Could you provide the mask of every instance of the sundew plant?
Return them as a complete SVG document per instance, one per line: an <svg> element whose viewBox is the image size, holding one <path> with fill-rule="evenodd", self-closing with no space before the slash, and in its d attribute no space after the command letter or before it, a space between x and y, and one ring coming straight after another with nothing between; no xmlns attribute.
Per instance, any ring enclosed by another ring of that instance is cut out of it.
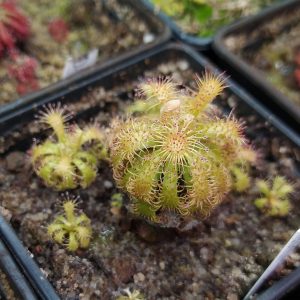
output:
<svg viewBox="0 0 300 300"><path fill-rule="evenodd" d="M62 106L59 105L55 106L50 106L40 113L39 121L47 125L53 131L53 135L40 144L35 144L31 150L31 161L36 174L41 177L46 185L56 190L62 191L79 187L84 188L88 187L96 178L98 161L106 156L106 151L103 145L104 136L99 128L95 125L86 126L83 130L76 124L67 124L70 118L70 116Z"/></svg>
<svg viewBox="0 0 300 300"><path fill-rule="evenodd" d="M196 217L205 217L220 203L233 184L231 173L232 168L240 165L241 160L245 160L244 153L251 151L244 138L241 125L233 118L219 118L210 104L224 89L224 83L222 78L206 73L202 78L196 77L197 89L193 91L179 89L176 83L169 79L149 80L141 85L141 92L146 103L145 108L150 112L135 118L131 117L126 120L117 120L112 127L110 141L110 153L114 177L119 187L128 193L132 200L134 212L138 215L149 219L154 222L164 223L165 214L174 213L181 217L191 216Z"/></svg>

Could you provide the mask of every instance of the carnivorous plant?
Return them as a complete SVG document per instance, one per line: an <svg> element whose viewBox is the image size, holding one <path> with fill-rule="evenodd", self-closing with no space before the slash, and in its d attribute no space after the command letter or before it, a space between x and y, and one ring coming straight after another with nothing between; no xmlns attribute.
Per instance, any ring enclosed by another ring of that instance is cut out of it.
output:
<svg viewBox="0 0 300 300"><path fill-rule="evenodd" d="M40 114L40 122L47 124L53 131L55 135L40 144L36 144L32 147L31 154L31 160L36 174L41 177L46 185L60 191L79 187L86 188L93 182L96 176L98 160L105 157L105 149L102 144L103 140L103 134L97 126L91 125L81 129L77 124L69 125L66 123L70 119L70 115L66 113L65 109L59 105L55 107L50 106Z"/></svg>
<svg viewBox="0 0 300 300"><path fill-rule="evenodd" d="M142 84L140 94L144 95L146 103L145 107L150 113L135 118L131 117L126 120L117 120L111 128L110 151L114 177L119 187L130 195L135 213L158 223L163 223L164 216L170 212L174 212L181 216L191 216L205 217L221 202L225 194L232 188L231 169L242 160L241 154L250 149L243 136L242 127L234 118L219 118L210 105L213 99L219 95L224 90L224 82L221 77L206 73L204 77L196 79L197 89L193 91L179 89L172 80L159 78L157 81L151 80ZM158 114L153 113L158 110Z"/></svg>

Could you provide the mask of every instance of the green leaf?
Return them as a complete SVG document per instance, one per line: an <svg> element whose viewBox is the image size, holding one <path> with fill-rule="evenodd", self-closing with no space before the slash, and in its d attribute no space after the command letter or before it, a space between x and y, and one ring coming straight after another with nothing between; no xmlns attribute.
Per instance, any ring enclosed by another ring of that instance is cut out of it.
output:
<svg viewBox="0 0 300 300"><path fill-rule="evenodd" d="M204 4L205 5L201 5L197 10L194 10L194 15L197 20L201 23L207 22L212 16L213 14L213 8L211 6Z"/></svg>

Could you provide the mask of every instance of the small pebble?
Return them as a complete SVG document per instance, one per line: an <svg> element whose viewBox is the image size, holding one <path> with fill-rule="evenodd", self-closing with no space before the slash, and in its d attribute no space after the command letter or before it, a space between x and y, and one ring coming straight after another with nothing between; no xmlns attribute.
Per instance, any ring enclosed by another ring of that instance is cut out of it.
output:
<svg viewBox="0 0 300 300"><path fill-rule="evenodd" d="M140 282L144 282L145 278L145 275L142 273L140 272L134 275L134 281L135 283Z"/></svg>
<svg viewBox="0 0 300 300"><path fill-rule="evenodd" d="M229 293L231 294L228 294L226 299L229 300L238 300L239 299L237 294L233 293Z"/></svg>
<svg viewBox="0 0 300 300"><path fill-rule="evenodd" d="M12 215L12 213L8 210L5 208L1 206L0 207L0 214L4 217L7 222L10 222Z"/></svg>
<svg viewBox="0 0 300 300"><path fill-rule="evenodd" d="M164 262L160 262L159 265L159 266L161 270L165 270L165 263Z"/></svg>
<svg viewBox="0 0 300 300"><path fill-rule="evenodd" d="M111 189L113 187L113 183L111 181L105 180L103 183L104 187L107 189Z"/></svg>
<svg viewBox="0 0 300 300"><path fill-rule="evenodd" d="M182 71L184 71L188 69L189 68L189 64L186 60L182 60L177 63L178 64L178 68Z"/></svg>
<svg viewBox="0 0 300 300"><path fill-rule="evenodd" d="M143 37L143 42L146 44L150 44L148 43L154 42L152 41L156 38L155 37L154 35L150 33L146 33Z"/></svg>

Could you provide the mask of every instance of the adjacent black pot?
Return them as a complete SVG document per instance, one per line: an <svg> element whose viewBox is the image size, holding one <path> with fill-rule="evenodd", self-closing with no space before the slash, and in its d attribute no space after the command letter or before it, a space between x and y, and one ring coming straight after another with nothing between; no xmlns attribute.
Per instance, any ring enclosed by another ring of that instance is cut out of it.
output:
<svg viewBox="0 0 300 300"><path fill-rule="evenodd" d="M183 42L184 43L196 48L199 50L209 50L211 47L214 37L215 36L208 37L204 37L192 35L184 32L181 29L173 20L173 19L164 13L160 11L157 11L154 6L151 2L151 0L141 0L148 9L156 15L170 28L173 33L175 38ZM277 0L280 1L285 1L283 0Z"/></svg>
<svg viewBox="0 0 300 300"><path fill-rule="evenodd" d="M207 59L199 55L192 49L186 46L175 44L165 45L161 50L155 49L147 54L143 54L134 57L130 60L125 60L118 64L113 64L104 70L99 71L83 80L77 84L71 86L67 89L46 96L33 103L29 103L20 109L16 109L9 114L0 117L0 123L1 125L0 132L4 137L14 129L21 130L25 123L33 118L39 108L48 103L62 102L63 104L67 104L77 99L87 91L99 85L109 89L115 84L137 78L142 70L153 67L161 63L172 59L176 60L183 59L188 61L190 66L194 72L200 73L207 69L220 75L220 71L213 66ZM281 123L279 119L266 109L232 80L228 80L226 84L230 87L227 89L228 93L237 97L240 105L245 107L245 113L256 113L272 124L291 139L294 143L300 146L300 139L297 134ZM56 299L53 291L46 280L41 280L36 272L36 265L30 260L24 256L26 251L11 230L4 226L5 231L0 227L0 233L4 232L3 237L12 252L15 253L17 261L21 262L25 272L28 276L32 286L39 288L41 297L44 297L44 291L49 288L54 298L42 298L45 299ZM94 106L83 111L76 117L89 117L101 110L101 106ZM27 148L31 141L30 136L22 137L19 145L17 145L18 149ZM11 151L8 147L5 151ZM45 283L46 287L40 284ZM0 222L0 225L6 223ZM270 300L273 298L265 298ZM225 114L231 111L225 112Z"/></svg>
<svg viewBox="0 0 300 300"><path fill-rule="evenodd" d="M179 27L172 19L172 18L168 16L164 13L160 11L157 11L154 6L151 2L151 0L141 0L141 1L145 6L150 11L164 22L168 28L170 28L175 37L176 38L187 44L195 47L199 49L200 50L207 50L210 46L213 40L213 37L201 37L193 36L182 31Z"/></svg>
<svg viewBox="0 0 300 300"><path fill-rule="evenodd" d="M135 11L137 16L144 20L155 35L155 39L150 44L142 44L125 52L119 54L106 61L101 60L93 66L80 71L70 77L71 78L64 79L52 84L47 87L21 97L10 103L0 106L0 115L1 117L23 107L34 103L45 97L62 92L77 84L85 77L93 73L99 69L104 69L110 67L113 63L128 59L142 53L159 47L171 39L171 33L168 27L160 20L156 17L147 9L145 9L144 5L138 1L134 0L127 0L126 3L131 9Z"/></svg>
<svg viewBox="0 0 300 300"><path fill-rule="evenodd" d="M289 300L298 299L300 294L300 267L298 267L298 268L284 278L277 282L271 287L259 295L256 299L259 300L272 300L270 299L278 300L276 299Z"/></svg>
<svg viewBox="0 0 300 300"><path fill-rule="evenodd" d="M0 136L15 128L19 128L22 123L33 118L34 114L36 114L39 108L48 103L59 101L63 103L77 99L86 91L87 87L93 87L105 82L105 86L113 86L117 79L111 80L107 78L108 76L117 77L117 73L121 70L129 67L133 69L130 73L133 78L138 75L138 68L145 68L145 61L147 57L151 57L151 65L156 65L163 61L168 57L173 57L177 59L180 57L185 58L191 62L191 66L195 69L195 72L200 72L204 69L209 69L220 74L221 72L203 57L199 55L191 48L178 44L164 45L159 49L154 49L146 53L140 54L135 56L130 59L125 59L119 63L115 61L108 64L106 68L102 68L92 74L83 78L75 84L69 85L67 89L63 88L57 91L50 92L32 101L27 102L20 106L17 106L5 113L0 114ZM300 146L300 135L294 130L290 128L268 109L253 97L248 94L244 89L228 78L229 90L265 119L277 128L297 145Z"/></svg>
<svg viewBox="0 0 300 300"><path fill-rule="evenodd" d="M257 29L267 25L270 20L275 20L278 18L287 18L286 14L296 10L300 12L300 2L294 0L292 1L286 1L280 4L270 8L255 16L244 19L234 24L224 28L216 35L213 44L213 49L217 56L218 62L222 67L228 69L236 80L241 84L249 89L250 92L266 106L284 120L297 131L300 132L300 107L296 105L279 91L270 83L265 78L265 74L249 64L240 57L231 52L226 46L225 41L229 36L235 36L241 34L249 35L257 30ZM259 47L263 41L268 40L270 34L267 28L263 31L262 36L258 36L255 40L248 40L246 47Z"/></svg>

